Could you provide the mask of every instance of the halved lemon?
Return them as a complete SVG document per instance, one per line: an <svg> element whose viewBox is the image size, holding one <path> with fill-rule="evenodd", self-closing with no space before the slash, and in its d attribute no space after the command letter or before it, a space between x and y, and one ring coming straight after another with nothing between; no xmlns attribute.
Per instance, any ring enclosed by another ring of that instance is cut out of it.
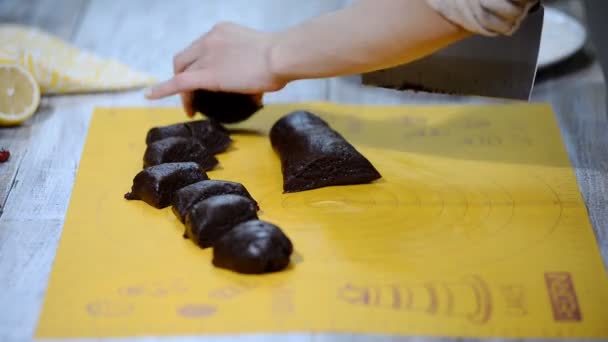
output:
<svg viewBox="0 0 608 342"><path fill-rule="evenodd" d="M40 99L40 89L38 84L32 74L26 69L19 65L8 64L4 65L0 65L0 125L5 126L18 125L33 115L36 111L39 105Z"/></svg>

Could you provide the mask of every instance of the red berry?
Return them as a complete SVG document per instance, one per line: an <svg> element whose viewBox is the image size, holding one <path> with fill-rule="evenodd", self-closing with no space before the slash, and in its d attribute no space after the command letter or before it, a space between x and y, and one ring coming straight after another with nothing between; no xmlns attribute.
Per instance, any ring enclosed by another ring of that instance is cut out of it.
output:
<svg viewBox="0 0 608 342"><path fill-rule="evenodd" d="M6 162L9 158L10 156L10 152L7 150L0 150L0 163Z"/></svg>

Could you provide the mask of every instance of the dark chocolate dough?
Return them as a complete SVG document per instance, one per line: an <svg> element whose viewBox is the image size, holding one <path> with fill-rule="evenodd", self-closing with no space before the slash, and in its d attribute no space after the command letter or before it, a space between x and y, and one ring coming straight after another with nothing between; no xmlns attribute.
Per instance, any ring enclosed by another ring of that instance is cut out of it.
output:
<svg viewBox="0 0 608 342"><path fill-rule="evenodd" d="M144 168L165 163L180 162L194 162L198 163L203 171L208 171L212 169L218 164L218 160L204 147L196 140L192 138L176 137L171 137L153 142L148 145L143 158L144 164Z"/></svg>
<svg viewBox="0 0 608 342"><path fill-rule="evenodd" d="M155 127L149 130L146 139L146 143L149 144L170 137L175 137L194 138L199 142L212 154L217 154L226 150L231 145L232 141L227 130L220 124L216 121L212 120L197 120L195 121L181 123L165 126Z"/></svg>
<svg viewBox="0 0 608 342"><path fill-rule="evenodd" d="M186 162L182 163L169 163L148 167L141 171L134 177L131 191L123 196L129 200L141 200L156 208L164 208L170 205L173 193L184 186L204 180L208 178L197 163L191 162Z"/></svg>
<svg viewBox="0 0 608 342"><path fill-rule="evenodd" d="M193 92L192 106L195 112L199 112L208 117L223 123L235 123L243 121L247 119L263 107L251 95L245 94L222 92L214 92L200 89Z"/></svg>
<svg viewBox="0 0 608 342"><path fill-rule="evenodd" d="M283 178L283 187L285 192L295 192L336 185L346 185L368 183L382 177L370 162L337 132L330 127L326 122L314 114L303 111L296 111L285 116L276 122L271 129L270 134L271 144L281 159Z"/></svg>
<svg viewBox="0 0 608 342"><path fill-rule="evenodd" d="M185 216L193 205L203 200L205 200L213 196L228 194L240 195L249 199L255 203L257 209L259 209L257 203L252 197L246 188L242 184L234 182L218 180L205 180L200 182L189 185L175 192L173 196L172 209L176 216L183 222L185 221Z"/></svg>
<svg viewBox="0 0 608 342"><path fill-rule="evenodd" d="M225 234L218 240L214 246L212 263L217 267L229 269L237 272L249 274L256 274L280 271L288 266L293 249L290 239L285 235L281 229L274 225L267 222L256 220L251 220L238 225Z"/></svg>
<svg viewBox="0 0 608 342"><path fill-rule="evenodd" d="M192 240L198 245L203 248L212 247L219 238L239 223L253 219L257 219L257 209L255 203L251 200L245 197L231 194L214 196L193 205L186 216L185 224L186 228L185 236Z"/></svg>

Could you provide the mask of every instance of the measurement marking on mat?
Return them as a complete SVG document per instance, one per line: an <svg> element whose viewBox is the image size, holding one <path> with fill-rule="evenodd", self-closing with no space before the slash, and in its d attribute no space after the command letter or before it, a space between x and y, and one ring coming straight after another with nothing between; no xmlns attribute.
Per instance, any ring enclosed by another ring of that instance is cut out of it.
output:
<svg viewBox="0 0 608 342"><path fill-rule="evenodd" d="M572 275L568 272L547 272L545 275L545 281L553 311L553 316L555 321L582 321L582 316L581 311L575 290Z"/></svg>

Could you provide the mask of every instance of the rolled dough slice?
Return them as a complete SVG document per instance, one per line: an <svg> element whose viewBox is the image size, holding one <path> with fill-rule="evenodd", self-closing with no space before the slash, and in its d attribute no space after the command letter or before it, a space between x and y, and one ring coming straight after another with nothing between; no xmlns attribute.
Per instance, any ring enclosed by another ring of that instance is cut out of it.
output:
<svg viewBox="0 0 608 342"><path fill-rule="evenodd" d="M291 255L293 251L293 247L290 240L279 227L267 222L256 220L252 220L241 223L226 233L218 240L214 246L212 263L217 267L223 268L246 274L257 274L281 271L289 265Z"/></svg>
<svg viewBox="0 0 608 342"><path fill-rule="evenodd" d="M184 222L187 213L194 204L214 196L229 194L238 195L245 197L254 202L256 206L256 209L259 209L257 203L253 198L248 191L242 184L234 182L218 180L205 180L187 186L179 190L174 193L172 203L173 205L172 210L181 222Z"/></svg>
<svg viewBox="0 0 608 342"><path fill-rule="evenodd" d="M251 95L225 92L215 92L204 90L196 90L193 94L193 101L192 106L195 111L220 122L228 124L240 122L246 120L263 107Z"/></svg>
<svg viewBox="0 0 608 342"><path fill-rule="evenodd" d="M192 138L174 137L170 137L149 144L144 154L144 168L165 163L182 162L195 162L200 165L201 169L204 171L212 170L219 162L211 153L196 140Z"/></svg>
<svg viewBox="0 0 608 342"><path fill-rule="evenodd" d="M128 200L141 200L158 209L164 208L170 205L173 193L184 186L204 180L208 178L197 163L191 162L183 163L169 163L148 167L141 171L134 177L131 191L123 196Z"/></svg>
<svg viewBox="0 0 608 342"><path fill-rule="evenodd" d="M185 222L186 228L185 236L193 241L202 248L212 247L219 238L240 223L257 218L257 209L255 203L251 200L242 196L227 194L228 195L213 196L194 205L187 214Z"/></svg>
<svg viewBox="0 0 608 342"><path fill-rule="evenodd" d="M195 121L180 123L164 126L155 127L149 130L146 137L146 142L148 145L156 141L162 140L171 137L175 137L194 138L212 154L217 154L225 151L232 143L229 133L221 124L213 120L197 120Z"/></svg>

